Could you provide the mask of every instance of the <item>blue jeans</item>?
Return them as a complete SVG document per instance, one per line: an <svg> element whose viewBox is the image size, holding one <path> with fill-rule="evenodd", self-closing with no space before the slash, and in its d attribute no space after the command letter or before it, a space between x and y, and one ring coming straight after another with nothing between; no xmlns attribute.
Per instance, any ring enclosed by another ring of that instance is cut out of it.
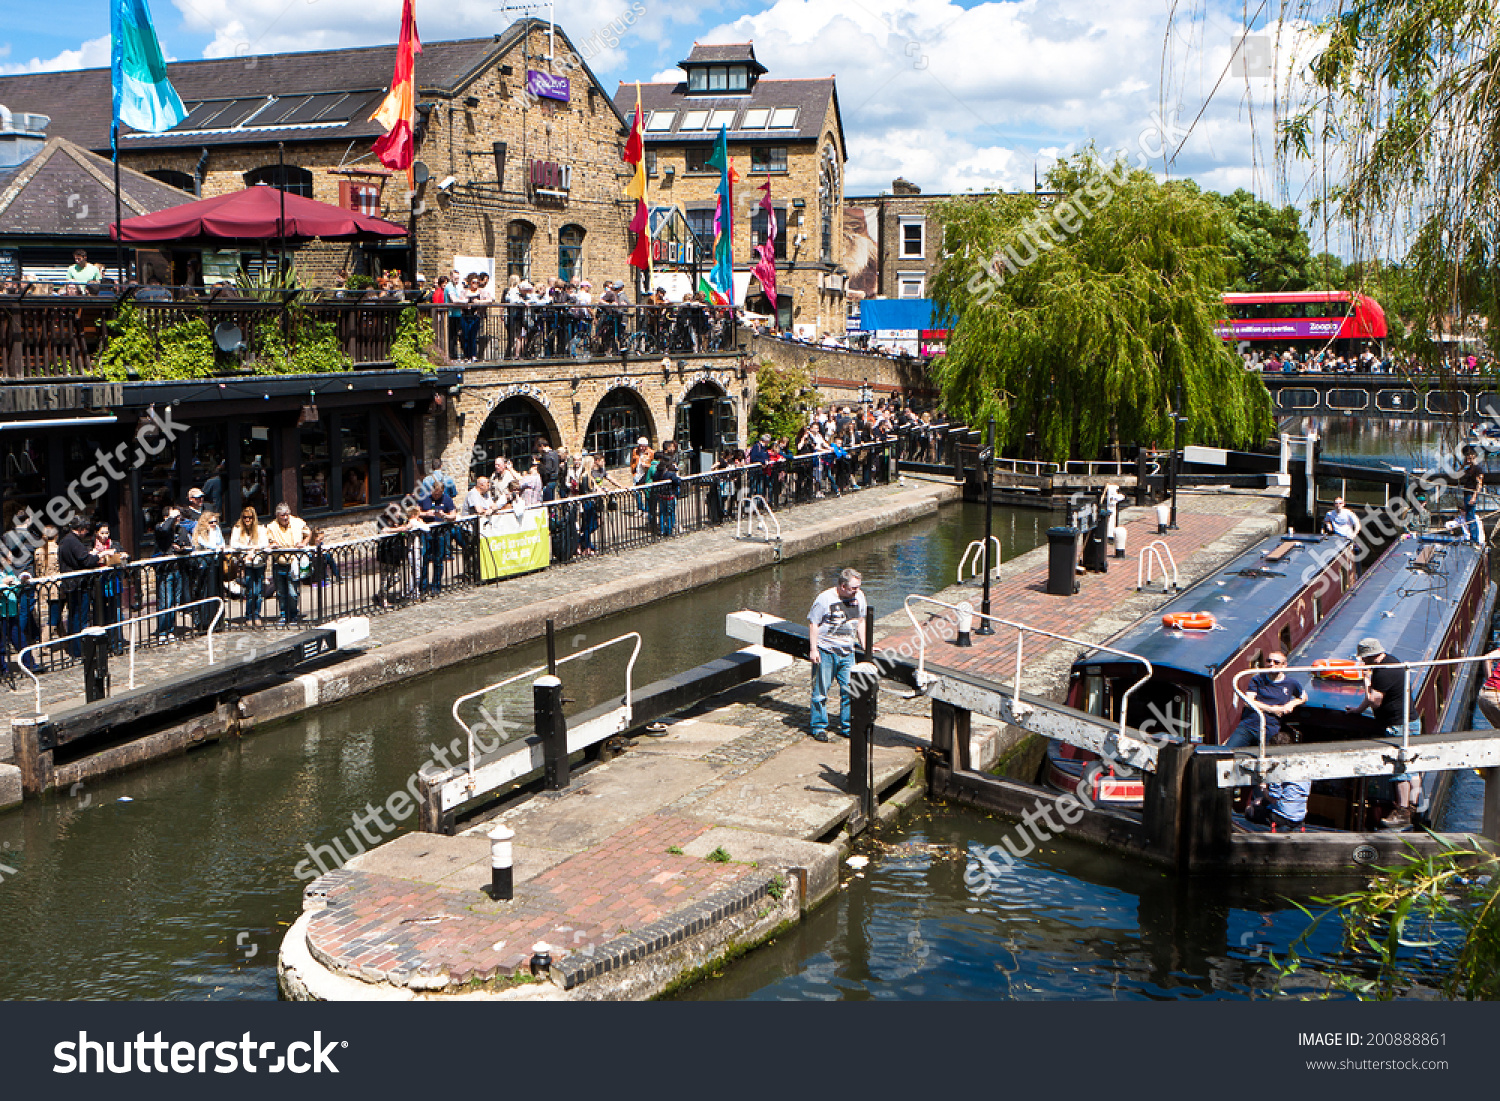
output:
<svg viewBox="0 0 1500 1101"><path fill-rule="evenodd" d="M273 577L282 623L290 623L298 617L298 603L300 592L299 564L294 560L287 562L277 562L273 564Z"/></svg>
<svg viewBox="0 0 1500 1101"><path fill-rule="evenodd" d="M835 653L820 648L817 661L813 664L812 679L810 730L815 737L829 728L826 700L833 683L836 678L841 694L840 720L834 726L835 733L848 733L850 726L851 697L850 692L850 677L855 658L853 651Z"/></svg>
<svg viewBox="0 0 1500 1101"><path fill-rule="evenodd" d="M661 498L658 504L659 531L662 536L671 536L675 530L676 499L675 495Z"/></svg>
<svg viewBox="0 0 1500 1101"><path fill-rule="evenodd" d="M158 568L157 577L157 604L160 614L157 620L158 635L171 632L175 629L176 615L170 611L182 603L185 588L184 579L180 565L174 564Z"/></svg>
<svg viewBox="0 0 1500 1101"><path fill-rule="evenodd" d="M261 616L264 585L264 566L258 565L253 567L245 566L243 574L244 612L246 620L258 620Z"/></svg>
<svg viewBox="0 0 1500 1101"><path fill-rule="evenodd" d="M1477 499L1466 499L1463 508L1463 528L1465 537L1478 544L1483 544L1483 529L1477 515Z"/></svg>

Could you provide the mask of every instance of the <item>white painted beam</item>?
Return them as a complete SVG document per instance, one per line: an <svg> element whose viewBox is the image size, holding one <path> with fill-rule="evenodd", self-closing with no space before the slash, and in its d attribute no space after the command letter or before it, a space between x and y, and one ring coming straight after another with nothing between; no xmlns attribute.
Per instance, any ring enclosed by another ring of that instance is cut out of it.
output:
<svg viewBox="0 0 1500 1101"><path fill-rule="evenodd" d="M1395 775L1398 771L1423 772L1500 767L1500 734L1489 730L1413 737L1402 768L1400 740L1393 738L1268 748L1265 769L1261 772L1257 750L1243 750L1217 764L1218 787L1237 787L1272 781L1303 781Z"/></svg>

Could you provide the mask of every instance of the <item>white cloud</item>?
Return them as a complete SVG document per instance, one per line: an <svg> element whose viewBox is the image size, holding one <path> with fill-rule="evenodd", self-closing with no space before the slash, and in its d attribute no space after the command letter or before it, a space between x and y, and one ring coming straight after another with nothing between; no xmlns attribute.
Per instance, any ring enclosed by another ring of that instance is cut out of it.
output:
<svg viewBox="0 0 1500 1101"><path fill-rule="evenodd" d="M0 75L9 75L23 73L62 71L109 66L111 59L111 40L109 34L98 38L87 40L77 49L64 50L52 58L44 59L34 57L24 62L0 62ZM0 56L8 56L11 48L7 45Z"/></svg>

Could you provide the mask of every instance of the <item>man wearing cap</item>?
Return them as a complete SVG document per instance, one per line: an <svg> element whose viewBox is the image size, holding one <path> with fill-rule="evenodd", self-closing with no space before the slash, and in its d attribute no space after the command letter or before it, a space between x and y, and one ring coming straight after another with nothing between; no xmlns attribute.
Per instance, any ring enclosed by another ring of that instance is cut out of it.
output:
<svg viewBox="0 0 1500 1101"><path fill-rule="evenodd" d="M1244 748L1260 744L1260 714L1265 714L1265 733L1268 744L1281 727L1281 718L1306 701L1306 692L1300 681L1286 674L1286 655L1279 651L1272 651L1267 658L1270 668L1251 677L1247 686L1247 694L1252 696L1258 707L1246 706L1238 723L1224 743L1226 748Z"/></svg>
<svg viewBox="0 0 1500 1101"><path fill-rule="evenodd" d="M1358 641L1356 653L1358 659L1367 670L1364 698L1360 703L1346 710L1355 715L1370 707L1374 718L1385 728L1388 736L1400 738L1406 714L1403 698L1407 683L1404 664L1386 652L1382 642L1373 636ZM1412 810L1417 800L1413 799L1414 790L1420 796L1420 775L1402 771L1392 778L1396 808L1381 823L1382 829L1406 829L1412 824ZM1408 731L1412 736L1421 735L1420 718L1412 714Z"/></svg>

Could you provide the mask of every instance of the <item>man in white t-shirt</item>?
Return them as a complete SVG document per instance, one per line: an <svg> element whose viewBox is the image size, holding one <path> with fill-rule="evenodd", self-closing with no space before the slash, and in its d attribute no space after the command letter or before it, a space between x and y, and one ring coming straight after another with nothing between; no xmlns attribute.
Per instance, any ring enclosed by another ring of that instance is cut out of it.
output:
<svg viewBox="0 0 1500 1101"><path fill-rule="evenodd" d="M856 656L856 647L863 648L867 607L859 571L850 568L841 571L837 585L820 593L809 611L809 656L812 662L812 682L810 732L815 741L830 741L827 696L835 679L840 687L841 707L839 720L834 726L834 734L849 737L851 704L850 675Z"/></svg>
<svg viewBox="0 0 1500 1101"><path fill-rule="evenodd" d="M1351 540L1356 539L1361 529L1360 521L1354 512L1346 507L1343 497L1336 497L1333 508L1325 516L1323 529L1326 534L1338 535Z"/></svg>

